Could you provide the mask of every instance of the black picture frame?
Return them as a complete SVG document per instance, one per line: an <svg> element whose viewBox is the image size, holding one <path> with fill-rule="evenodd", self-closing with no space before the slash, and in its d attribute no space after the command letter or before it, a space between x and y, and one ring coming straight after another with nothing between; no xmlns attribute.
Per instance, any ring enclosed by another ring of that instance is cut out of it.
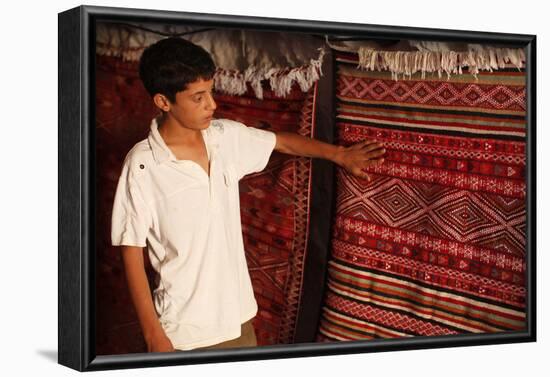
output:
<svg viewBox="0 0 550 377"><path fill-rule="evenodd" d="M58 166L59 170L58 187L59 202L58 209L58 285L59 289L58 320L58 363L80 371L162 366L234 361L346 354L526 342L536 342L536 188L536 160L535 155L536 133L536 35L531 35L406 27L242 16L88 6L80 6L58 14L59 104L58 120L59 134ZM94 90L95 22L103 19L138 22L163 22L175 24L181 23L231 27L251 27L262 30L280 30L300 32L323 32L379 38L424 39L439 41L467 41L473 43L493 43L524 46L526 53L527 166L526 173L527 195L526 262L527 266L526 331L511 332L376 340L322 344L308 343L259 347L255 349L234 349L222 352L214 350L197 353L162 353L97 356L94 351L95 340L94 325L94 202L95 195Z"/></svg>

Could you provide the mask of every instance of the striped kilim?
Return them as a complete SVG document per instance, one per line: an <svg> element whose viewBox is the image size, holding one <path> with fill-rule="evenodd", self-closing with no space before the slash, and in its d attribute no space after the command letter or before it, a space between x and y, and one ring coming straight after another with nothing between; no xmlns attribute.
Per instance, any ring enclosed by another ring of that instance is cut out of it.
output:
<svg viewBox="0 0 550 377"><path fill-rule="evenodd" d="M323 342L331 341L473 333L490 333L525 329L526 184L525 179L526 150L525 71L509 67L498 71L478 73L477 79L468 73L447 77L413 75L410 79L393 80L390 73L357 70L357 54L336 53L336 113L337 143L347 145L367 139L375 139L384 145L387 151L384 163L365 169L373 179L369 182L357 178L338 168L336 172L336 208L326 290L317 340Z"/></svg>

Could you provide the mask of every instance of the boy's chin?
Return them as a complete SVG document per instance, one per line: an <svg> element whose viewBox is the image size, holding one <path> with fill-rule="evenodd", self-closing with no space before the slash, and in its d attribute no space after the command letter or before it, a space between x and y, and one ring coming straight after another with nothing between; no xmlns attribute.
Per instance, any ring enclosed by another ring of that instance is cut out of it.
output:
<svg viewBox="0 0 550 377"><path fill-rule="evenodd" d="M193 126L188 128L191 128L196 130L200 130L208 128L210 124L211 120L202 120L204 121L199 121L195 122Z"/></svg>

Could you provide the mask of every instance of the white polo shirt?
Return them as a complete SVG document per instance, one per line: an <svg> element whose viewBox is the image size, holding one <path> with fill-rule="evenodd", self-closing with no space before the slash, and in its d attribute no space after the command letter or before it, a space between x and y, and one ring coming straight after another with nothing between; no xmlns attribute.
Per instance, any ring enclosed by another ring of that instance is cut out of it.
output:
<svg viewBox="0 0 550 377"><path fill-rule="evenodd" d="M244 175L264 170L275 145L275 133L246 126L242 123L226 119L212 119L210 126L201 132L205 142L210 163L210 177L198 163L190 160L177 160L158 132L158 122L153 118L148 138L137 143L126 155L114 199L111 234L112 246L121 245L147 247L152 266L160 275L160 282L153 293L154 304L162 327L176 349L186 350L215 344L239 337L242 323L254 317L258 308L253 292L244 251L241 226L238 182Z"/></svg>

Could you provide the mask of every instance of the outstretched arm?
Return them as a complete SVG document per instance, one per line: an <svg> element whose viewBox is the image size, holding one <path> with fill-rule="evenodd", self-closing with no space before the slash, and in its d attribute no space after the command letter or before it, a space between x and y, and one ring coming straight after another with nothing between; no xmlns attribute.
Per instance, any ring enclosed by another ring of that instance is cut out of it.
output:
<svg viewBox="0 0 550 377"><path fill-rule="evenodd" d="M362 169L372 165L383 163L385 151L382 144L374 140L366 140L347 147L330 144L293 133L280 131L282 132L276 132L276 141L275 150L284 153L298 156L320 158L332 161L356 176L370 181L370 177Z"/></svg>

